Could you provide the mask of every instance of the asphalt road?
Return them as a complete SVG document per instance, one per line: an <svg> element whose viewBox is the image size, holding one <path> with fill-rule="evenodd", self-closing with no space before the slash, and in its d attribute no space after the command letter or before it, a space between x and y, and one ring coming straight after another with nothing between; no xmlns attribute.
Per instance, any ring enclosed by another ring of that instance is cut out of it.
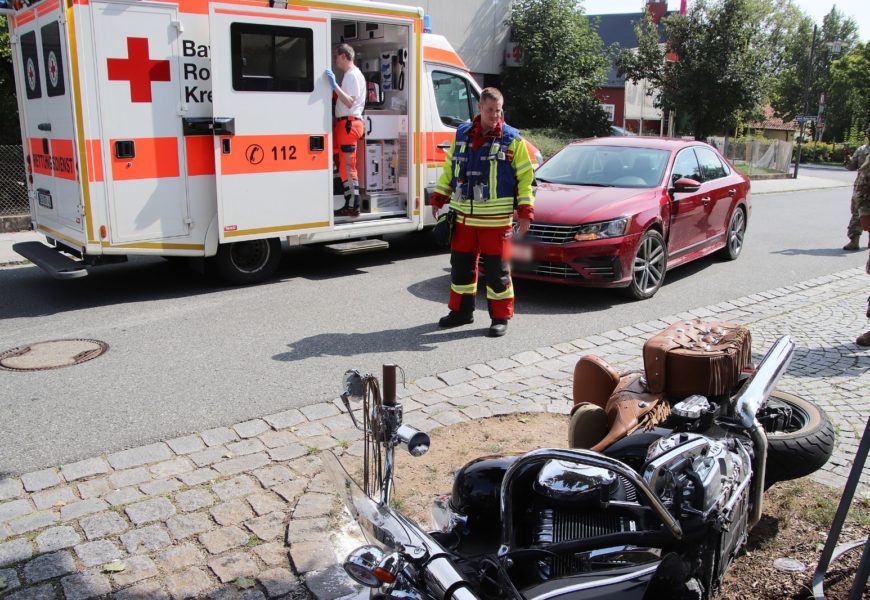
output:
<svg viewBox="0 0 870 600"><path fill-rule="evenodd" d="M159 259L141 259L96 270L87 278L64 282L52 280L34 267L0 268L0 350L44 340L81 337L103 340L111 347L104 356L75 367L32 373L0 372L0 474L24 472L244 420L338 397L342 372L351 367L378 373L383 362L402 365L409 380L624 326L862 265L867 253L843 253L850 188L755 196L744 253L735 263L709 258L670 272L659 294L647 302L629 302L618 291L581 289L517 281L517 314L506 337L494 340L483 336L489 323L481 297L475 325L452 330L439 330L435 323L444 313L449 282L447 254L434 252L426 235L394 237L390 251L340 258L309 247L286 250L278 277L270 283L249 288L219 288L179 265ZM818 175L842 174L847 184L855 175L833 170Z"/></svg>

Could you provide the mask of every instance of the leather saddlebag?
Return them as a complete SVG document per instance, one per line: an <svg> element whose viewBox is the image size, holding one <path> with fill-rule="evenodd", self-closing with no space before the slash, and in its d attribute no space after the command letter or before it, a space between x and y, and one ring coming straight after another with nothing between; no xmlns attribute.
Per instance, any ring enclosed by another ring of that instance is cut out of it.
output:
<svg viewBox="0 0 870 600"><path fill-rule="evenodd" d="M736 385L740 372L751 364L751 334L747 328L733 323L697 319L690 321L679 321L647 340L642 351L649 393L663 392L670 398L683 398L693 394L709 396L718 396L729 393Z"/></svg>

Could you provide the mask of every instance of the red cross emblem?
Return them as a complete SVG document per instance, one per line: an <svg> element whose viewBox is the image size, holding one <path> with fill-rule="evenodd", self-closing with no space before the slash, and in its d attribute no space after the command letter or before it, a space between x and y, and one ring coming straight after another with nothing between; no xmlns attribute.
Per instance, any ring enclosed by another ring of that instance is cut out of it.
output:
<svg viewBox="0 0 870 600"><path fill-rule="evenodd" d="M157 81L170 81L170 64L168 60L153 60L149 58L148 38L139 38L127 37L128 58L124 59L118 58L107 59L109 80L130 81L131 102L152 102L151 83Z"/></svg>

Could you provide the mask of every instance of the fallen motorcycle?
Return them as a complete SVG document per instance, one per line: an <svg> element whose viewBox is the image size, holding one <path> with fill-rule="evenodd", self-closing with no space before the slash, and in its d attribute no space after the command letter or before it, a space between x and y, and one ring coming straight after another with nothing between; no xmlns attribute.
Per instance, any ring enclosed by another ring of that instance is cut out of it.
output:
<svg viewBox="0 0 870 600"><path fill-rule="evenodd" d="M702 600L716 596L726 571L762 514L764 486L821 466L833 450L833 430L823 412L811 402L774 391L794 352L794 343L786 336L776 341L755 369L739 349L736 369L717 359L715 379L732 370L734 381L717 381L713 387L729 392L705 396L690 387L682 400L673 398L673 386L658 399L647 396L660 382L640 381L647 377L603 371L611 380L592 393L592 382L604 380L580 366L580 401L575 370L575 410L568 429L571 441L603 446L596 451L582 448L543 448L516 456L484 457L470 462L456 472L452 493L436 499L433 515L437 530L428 533L391 506L395 448L401 446L417 457L429 449L428 435L402 423L402 406L395 401L396 367L385 365L383 400L376 377L351 371L345 375L343 398L354 423L366 433L362 489L330 452L323 459L353 517L370 543L351 552L343 565L350 578L371 589L371 598L428 600L473 599L581 600L602 598ZM699 348L681 342L676 344L689 355L717 348L734 330L711 323ZM779 459L788 462L790 449L798 460L815 464L778 470L774 479L765 477L771 440L777 439ZM807 460L803 447L808 440L818 446ZM661 359L670 360L675 346L671 338ZM656 376L645 360L646 370L653 380ZM705 323L694 323L690 329L704 329ZM362 401L361 410L352 408L353 401Z"/></svg>

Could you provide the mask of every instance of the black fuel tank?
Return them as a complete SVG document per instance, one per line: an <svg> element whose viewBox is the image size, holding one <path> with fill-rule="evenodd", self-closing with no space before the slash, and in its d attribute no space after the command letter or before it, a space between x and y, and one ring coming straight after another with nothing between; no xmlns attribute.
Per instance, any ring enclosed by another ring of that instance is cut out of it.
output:
<svg viewBox="0 0 870 600"><path fill-rule="evenodd" d="M465 515L469 518L470 524L482 525L489 524L498 524L500 511L499 506L500 487L505 473L510 466L517 460L518 456L490 456L472 460L457 471L455 476L451 498L451 507L457 512Z"/></svg>

